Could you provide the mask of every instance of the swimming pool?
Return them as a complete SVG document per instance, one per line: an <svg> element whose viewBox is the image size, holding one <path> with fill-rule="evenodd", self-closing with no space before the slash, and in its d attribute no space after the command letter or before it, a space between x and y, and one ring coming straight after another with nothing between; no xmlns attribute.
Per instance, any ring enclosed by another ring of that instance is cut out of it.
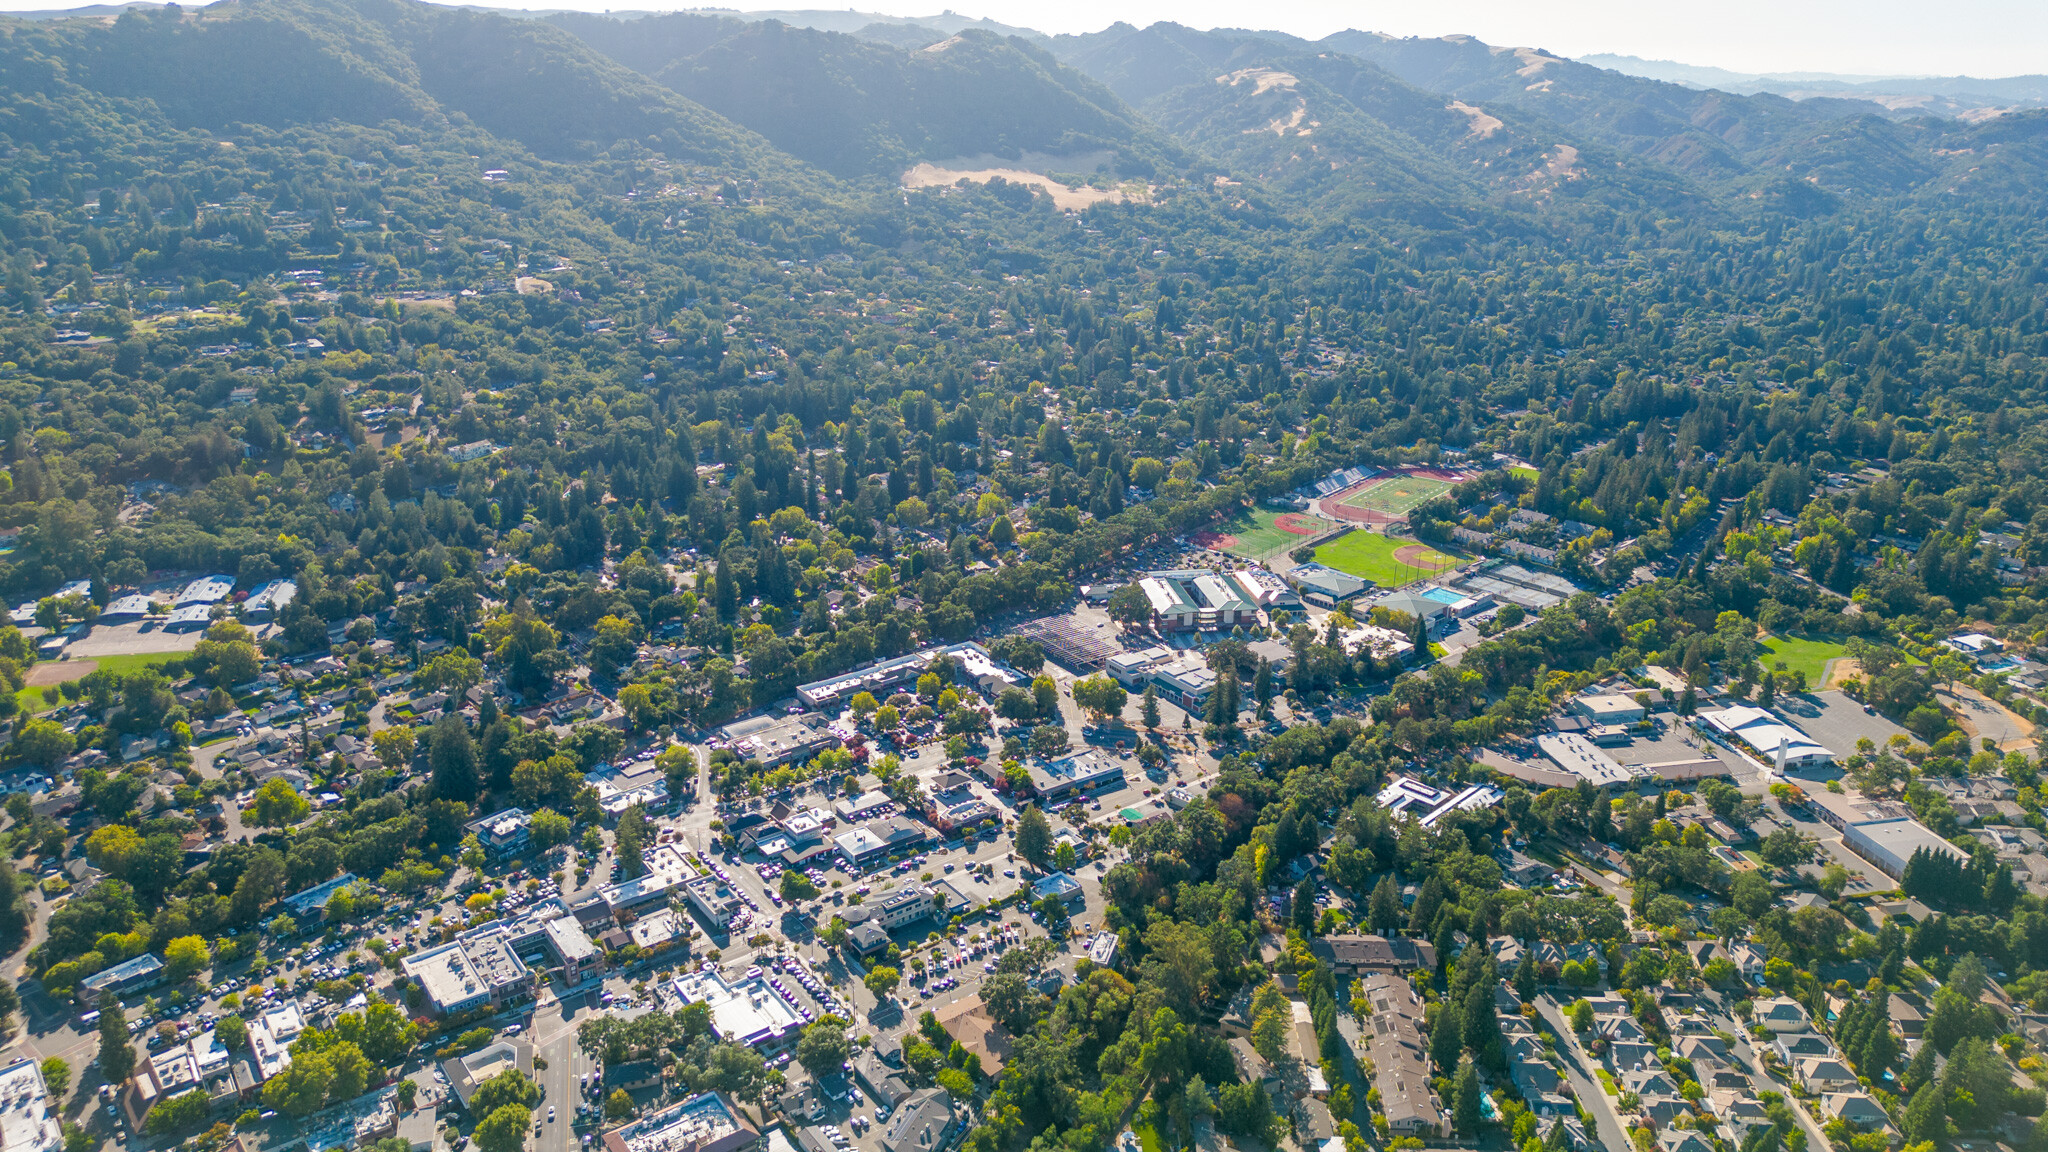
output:
<svg viewBox="0 0 2048 1152"><path fill-rule="evenodd" d="M1425 589L1419 594L1424 598L1448 605L1452 605L1462 602L1467 597L1448 589L1432 586Z"/></svg>

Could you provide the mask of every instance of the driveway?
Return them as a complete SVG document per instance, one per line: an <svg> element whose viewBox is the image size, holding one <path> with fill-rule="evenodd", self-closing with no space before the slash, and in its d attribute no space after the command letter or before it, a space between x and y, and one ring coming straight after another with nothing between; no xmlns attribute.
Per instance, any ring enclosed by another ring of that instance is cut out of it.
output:
<svg viewBox="0 0 2048 1152"><path fill-rule="evenodd" d="M1576 1096L1594 1118L1598 1139L1611 1152L1626 1152L1633 1147L1611 1097L1607 1095L1595 1069L1600 1063L1582 1048L1561 1007L1547 991L1536 998L1538 1012L1559 1038L1556 1049L1566 1077ZM1826 1147L1824 1142L1816 1147Z"/></svg>

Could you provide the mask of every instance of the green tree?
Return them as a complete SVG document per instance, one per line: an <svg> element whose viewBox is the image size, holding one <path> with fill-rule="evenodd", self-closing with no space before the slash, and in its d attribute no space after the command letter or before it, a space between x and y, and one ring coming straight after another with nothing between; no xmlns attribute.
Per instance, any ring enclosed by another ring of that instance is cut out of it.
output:
<svg viewBox="0 0 2048 1152"><path fill-rule="evenodd" d="M483 664L463 650L451 648L436 655L416 672L414 678L415 685L429 692L446 692L455 703L471 688L480 683L483 675Z"/></svg>
<svg viewBox="0 0 2048 1152"><path fill-rule="evenodd" d="M1120 718L1128 699L1128 692L1115 681L1099 674L1075 681L1071 691L1076 704L1101 720Z"/></svg>
<svg viewBox="0 0 2048 1152"><path fill-rule="evenodd" d="M608 1117L615 1120L623 1119L631 1115L634 1108L634 1100L623 1088L615 1088L605 1100L605 1112Z"/></svg>
<svg viewBox="0 0 2048 1152"><path fill-rule="evenodd" d="M71 1069L67 1062L60 1057L53 1056L44 1059L39 1066L50 1098L61 1103L68 1092L71 1081Z"/></svg>
<svg viewBox="0 0 2048 1152"><path fill-rule="evenodd" d="M72 735L56 722L47 720L31 720L25 724L15 736L10 750L17 756L30 763L51 771L74 751L74 741Z"/></svg>
<svg viewBox="0 0 2048 1152"><path fill-rule="evenodd" d="M474 1129L474 1139L481 1152L522 1152L532 1121L532 1112L523 1105L512 1104L498 1108L483 1119Z"/></svg>
<svg viewBox="0 0 2048 1152"><path fill-rule="evenodd" d="M231 1052L237 1052L247 1047L248 1041L247 1025L241 1017L230 1014L221 1017L216 1023L215 1028L217 1041Z"/></svg>
<svg viewBox="0 0 2048 1152"><path fill-rule="evenodd" d="M410 727L392 727L376 731L371 738L372 746L379 761L388 769L399 770L410 764L415 754L416 746L415 730Z"/></svg>
<svg viewBox="0 0 2048 1152"><path fill-rule="evenodd" d="M1292 1028L1292 1010L1281 1008L1270 1008L1256 1015L1251 1032L1251 1042L1260 1055L1270 1062L1278 1062L1286 1053L1288 1036Z"/></svg>
<svg viewBox="0 0 2048 1152"><path fill-rule="evenodd" d="M99 1004L100 1020L99 1062L102 1076L108 1083L118 1085L125 1083L134 1071L137 1059L123 1010L117 998L110 992L103 993Z"/></svg>
<svg viewBox="0 0 2048 1152"><path fill-rule="evenodd" d="M541 1089L529 1076L515 1068L507 1068L478 1085L470 1106L473 1115L487 1116L504 1106L516 1104L531 1109L541 1101Z"/></svg>
<svg viewBox="0 0 2048 1152"><path fill-rule="evenodd" d="M1043 812L1035 806L1026 805L1020 814L1015 833L1014 843L1019 856L1034 867L1043 870L1050 860L1054 845L1053 832L1049 821Z"/></svg>
<svg viewBox="0 0 2048 1152"><path fill-rule="evenodd" d="M205 940L196 934L174 938L164 946L163 954L167 978L174 983L181 983L207 966L211 959Z"/></svg>
<svg viewBox="0 0 2048 1152"><path fill-rule="evenodd" d="M1141 697L1141 720L1146 730L1157 730L1160 722L1160 713L1156 688L1152 683L1148 682Z"/></svg>
<svg viewBox="0 0 2048 1152"><path fill-rule="evenodd" d="M1766 862L1777 868L1790 868L1806 862L1810 859L1814 850L1814 844L1805 838L1793 827L1781 826L1762 839L1758 848L1758 855Z"/></svg>
<svg viewBox="0 0 2048 1152"><path fill-rule="evenodd" d="M245 814L251 822L263 827L283 827L297 824L311 813L311 804L281 775L265 781Z"/></svg>
<svg viewBox="0 0 2048 1152"><path fill-rule="evenodd" d="M1460 1136L1471 1138L1477 1136L1482 1118L1481 1090L1477 1069L1468 1055L1459 1062L1452 1090L1452 1115L1455 1129Z"/></svg>
<svg viewBox="0 0 2048 1152"><path fill-rule="evenodd" d="M143 1129L151 1136L160 1137L176 1132L194 1130L204 1123L210 1112L210 1104L206 1091L197 1090L161 1099L151 1107L144 1119Z"/></svg>
<svg viewBox="0 0 2048 1152"><path fill-rule="evenodd" d="M1105 606L1106 613L1113 620L1127 627L1134 627L1151 622L1152 614L1151 604L1143 589L1136 584L1127 584L1111 594Z"/></svg>
<svg viewBox="0 0 2048 1152"><path fill-rule="evenodd" d="M900 982L900 973L898 969L884 965L878 965L867 973L863 980L864 986L879 999L886 999Z"/></svg>
<svg viewBox="0 0 2048 1152"><path fill-rule="evenodd" d="M308 1051L294 1054L293 1060L282 1071L265 1081L262 1094L264 1103L270 1108L294 1117L304 1117L322 1108L327 1103L329 1086L333 1076L327 1060L320 1052Z"/></svg>
<svg viewBox="0 0 2048 1152"><path fill-rule="evenodd" d="M538 851L547 851L566 843L571 839L572 827L569 817L549 809L541 809L533 814L530 820L529 829L532 844Z"/></svg>
<svg viewBox="0 0 2048 1152"><path fill-rule="evenodd" d="M793 902L815 899L820 893L816 885L805 875L790 869L785 869L780 877L779 886L779 895L786 901Z"/></svg>
<svg viewBox="0 0 2048 1152"><path fill-rule="evenodd" d="M815 1076L824 1076L838 1071L851 1056L851 1044L847 1037L847 1022L836 1015L826 1014L804 1029L799 1038L796 1048L796 1060Z"/></svg>
<svg viewBox="0 0 2048 1152"><path fill-rule="evenodd" d="M970 1099L975 1095L973 1083L967 1073L957 1068L946 1068L939 1071L935 1078L938 1086L946 1091L953 1102L957 1104Z"/></svg>

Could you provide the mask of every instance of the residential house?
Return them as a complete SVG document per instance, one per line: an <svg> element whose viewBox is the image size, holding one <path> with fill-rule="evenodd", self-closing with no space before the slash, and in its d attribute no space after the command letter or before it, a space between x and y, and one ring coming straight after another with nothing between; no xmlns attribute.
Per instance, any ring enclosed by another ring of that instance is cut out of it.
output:
<svg viewBox="0 0 2048 1152"><path fill-rule="evenodd" d="M1800 1083L1808 1090L1815 1093L1842 1092L1855 1088L1858 1083L1857 1077L1844 1061L1831 1056L1810 1056L1800 1058L1794 1065L1795 1073Z"/></svg>
<svg viewBox="0 0 2048 1152"><path fill-rule="evenodd" d="M1772 1032L1781 1034L1807 1032L1812 1030L1811 1020L1803 1007L1797 1002L1788 997L1779 996L1755 1001L1754 1006L1755 1020Z"/></svg>
<svg viewBox="0 0 2048 1152"><path fill-rule="evenodd" d="M1866 1131L1888 1130L1890 1126L1889 1115L1869 1096L1860 1090L1825 1093L1821 1102L1821 1112L1830 1119L1837 1119Z"/></svg>
<svg viewBox="0 0 2048 1152"><path fill-rule="evenodd" d="M1795 1066L1801 1058L1834 1055L1832 1046L1826 1039L1814 1033L1793 1033L1780 1036L1771 1043L1770 1047L1787 1066Z"/></svg>
<svg viewBox="0 0 2048 1152"><path fill-rule="evenodd" d="M1423 1003L1404 979L1382 973L1369 973L1356 985L1359 996L1371 1006L1370 1033L1366 1038L1369 1054L1376 1070L1375 1081L1390 1131L1398 1135L1442 1135L1445 1115L1430 1090L1428 1049L1422 1033Z"/></svg>

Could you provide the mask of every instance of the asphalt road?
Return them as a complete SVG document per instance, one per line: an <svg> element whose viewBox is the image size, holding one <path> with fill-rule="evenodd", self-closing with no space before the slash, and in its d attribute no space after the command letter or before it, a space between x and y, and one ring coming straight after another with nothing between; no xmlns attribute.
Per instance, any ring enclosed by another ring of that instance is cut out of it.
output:
<svg viewBox="0 0 2048 1152"><path fill-rule="evenodd" d="M1557 1048L1566 1078L1572 1086L1575 1094L1595 1120L1599 1141L1611 1152L1628 1152L1633 1146L1615 1108L1613 1098L1608 1096L1595 1071L1600 1063L1582 1048L1561 1007L1547 991L1536 998L1537 1010L1559 1038Z"/></svg>

